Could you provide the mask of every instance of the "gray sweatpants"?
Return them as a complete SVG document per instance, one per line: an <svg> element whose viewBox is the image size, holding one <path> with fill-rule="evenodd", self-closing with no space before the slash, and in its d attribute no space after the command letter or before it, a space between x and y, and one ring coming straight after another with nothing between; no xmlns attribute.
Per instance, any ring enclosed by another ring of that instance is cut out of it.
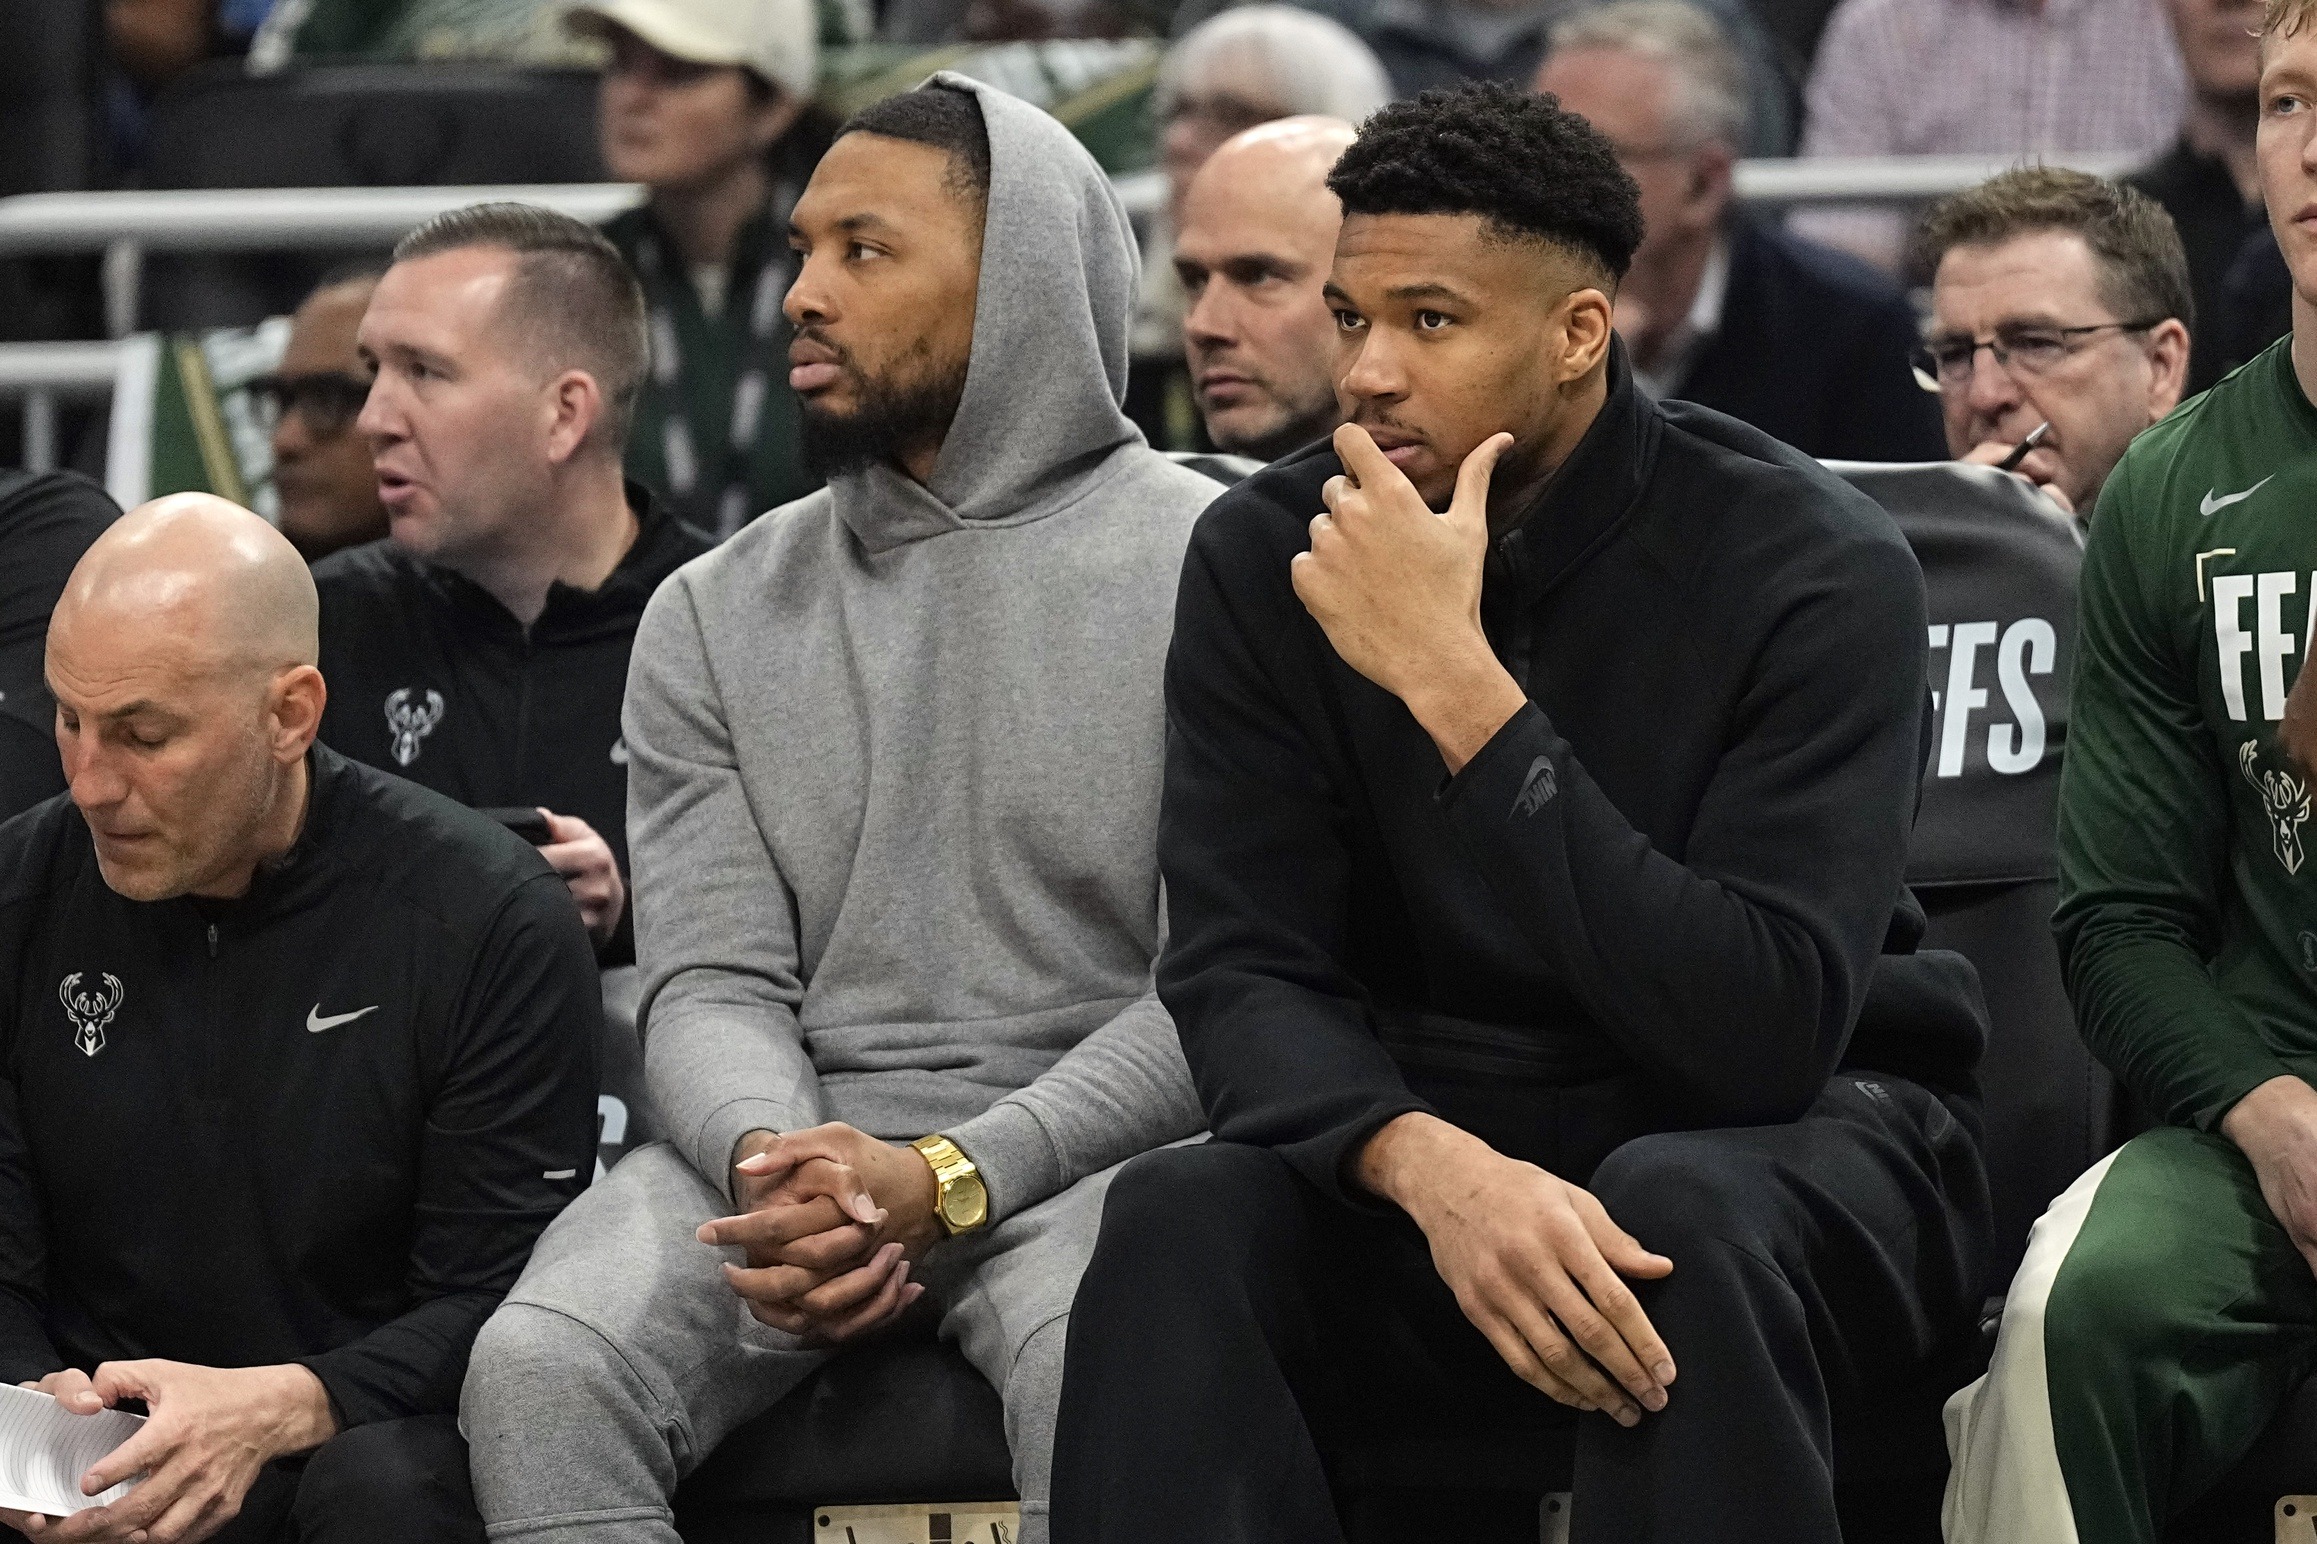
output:
<svg viewBox="0 0 2317 1544"><path fill-rule="evenodd" d="M543 1235L523 1276L476 1340L461 1402L476 1498L492 1538L547 1536L592 1544L678 1544L669 1501L677 1485L731 1431L789 1394L827 1355L754 1320L715 1267L740 1253L699 1244L695 1229L731 1209L673 1148L656 1143L637 1150L570 1206ZM985 1231L942 1243L912 1273L939 1316L939 1328L1001 1393L1022 1509L1022 1544L1045 1544L1053 1436L1069 1307L1093 1247L1112 1170L1097 1174ZM895 1411L896 1438L906 1437L906 1412Z"/></svg>

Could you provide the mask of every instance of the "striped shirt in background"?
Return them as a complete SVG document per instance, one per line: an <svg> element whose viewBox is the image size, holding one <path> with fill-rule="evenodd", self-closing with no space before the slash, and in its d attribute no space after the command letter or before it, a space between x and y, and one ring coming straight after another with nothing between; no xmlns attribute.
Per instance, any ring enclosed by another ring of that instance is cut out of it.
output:
<svg viewBox="0 0 2317 1544"><path fill-rule="evenodd" d="M2184 73L2162 0L1844 0L1829 21L1809 78L1802 155L1813 157L1969 154L2040 156L2119 154L2153 160L2175 137L2188 95ZM1830 208L1796 213L1793 228L1895 271L1903 259L1912 217L1881 210Z"/></svg>

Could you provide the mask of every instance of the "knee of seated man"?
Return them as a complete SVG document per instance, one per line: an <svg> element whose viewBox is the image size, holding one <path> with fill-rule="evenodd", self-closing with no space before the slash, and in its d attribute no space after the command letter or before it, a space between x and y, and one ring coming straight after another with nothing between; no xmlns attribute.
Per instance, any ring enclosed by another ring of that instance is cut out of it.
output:
<svg viewBox="0 0 2317 1544"><path fill-rule="evenodd" d="M2166 1241L2123 1228L2078 1235L2041 1301L2016 1290L2006 1302L2004 1334L2041 1334L2047 1359L2063 1359L2071 1367L2153 1364L2167 1360L2185 1338L2197 1335L2203 1321L2183 1316L2191 1301L2175 1293L2151 1290L2151 1283L2163 1280L2170 1266Z"/></svg>
<svg viewBox="0 0 2317 1544"><path fill-rule="evenodd" d="M1107 1193L1097 1260L1165 1254L1170 1270L1182 1263L1237 1258L1264 1228L1263 1215L1291 1196L1297 1181L1285 1162L1268 1149L1212 1141L1189 1146L1161 1149L1133 1160L1120 1171Z"/></svg>
<svg viewBox="0 0 2317 1544"><path fill-rule="evenodd" d="M1634 1139L1617 1148L1596 1170L1589 1188L1614 1222L1651 1251L1672 1258L1678 1262L1700 1250L1730 1246L1747 1238L1769 1179L1766 1162L1749 1151L1714 1142L1710 1136L1698 1133L1660 1133Z"/></svg>
<svg viewBox="0 0 2317 1544"><path fill-rule="evenodd" d="M634 1378L615 1348L596 1331L559 1311L511 1299L501 1304L479 1331L471 1351L461 1399L461 1426L478 1442L492 1440L503 1421L522 1428L542 1408L550 1409L601 1390L607 1380L625 1387Z"/></svg>

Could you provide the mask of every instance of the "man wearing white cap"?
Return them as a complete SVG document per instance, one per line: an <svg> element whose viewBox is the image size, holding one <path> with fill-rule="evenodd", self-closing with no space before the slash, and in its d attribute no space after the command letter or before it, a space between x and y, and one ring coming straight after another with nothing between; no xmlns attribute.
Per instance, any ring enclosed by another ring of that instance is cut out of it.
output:
<svg viewBox="0 0 2317 1544"><path fill-rule="evenodd" d="M814 0L591 0L570 13L573 30L603 39L611 50L600 88L600 135L608 174L649 187L647 204L610 222L605 231L637 271L648 302L653 356L626 457L629 474L662 494L683 519L720 536L817 486L798 455L798 406L786 383L788 335L779 306L793 274L786 234L788 212L826 141L829 129L810 108L819 58Z"/></svg>

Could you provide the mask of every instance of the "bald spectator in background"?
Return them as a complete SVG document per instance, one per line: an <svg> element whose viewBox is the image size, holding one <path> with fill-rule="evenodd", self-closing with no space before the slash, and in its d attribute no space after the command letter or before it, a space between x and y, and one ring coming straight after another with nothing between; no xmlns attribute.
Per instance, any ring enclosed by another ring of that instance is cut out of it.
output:
<svg viewBox="0 0 2317 1544"><path fill-rule="evenodd" d="M1382 65L1359 38L1337 22L1290 5L1256 4L1229 10L1195 26L1171 47L1161 63L1155 94L1162 166L1168 185L1167 210L1140 234L1144 263L1132 334L1135 367L1130 377L1127 412L1161 449L1200 449L1199 411L1181 352L1185 302L1170 255L1191 181L1223 142L1253 126L1296 115L1323 115L1356 124L1391 99L1392 89Z"/></svg>
<svg viewBox="0 0 2317 1544"><path fill-rule="evenodd" d="M2171 214L2185 253L2197 312L2186 392L2199 393L2290 329L2291 281L2268 220L2258 180L2256 145L2262 0L2166 0L2190 89L2179 137L2161 158L2126 179Z"/></svg>
<svg viewBox="0 0 2317 1544"><path fill-rule="evenodd" d="M1620 0L1561 21L1534 85L1604 133L1638 187L1646 234L1618 291L1616 320L1639 385L1653 397L1690 400L1739 418L1814 457L1891 462L1941 458L1939 412L1913 382L1908 360L1919 335L1914 311L1894 282L1855 258L1752 218L1733 201L1733 168L1749 129L1744 61L1714 16L1685 0Z"/></svg>
<svg viewBox="0 0 2317 1544"><path fill-rule="evenodd" d="M1827 23L1810 75L1802 156L1869 157L1978 153L2035 160L2084 155L2154 156L2179 124L2187 87L2163 0L1844 0ZM1907 221L1893 212L1845 207L1800 212L1793 226L1895 273L1905 257Z"/></svg>
<svg viewBox="0 0 2317 1544"><path fill-rule="evenodd" d="M369 440L354 427L370 388L371 374L357 348L357 331L385 266L378 263L329 275L300 305L278 370L251 384L272 422L271 440L280 528L309 564L338 550L382 538L388 534L387 514L379 499Z"/></svg>
<svg viewBox="0 0 2317 1544"><path fill-rule="evenodd" d="M1924 222L1918 260L1934 272L1933 311L1918 364L1938 386L1950 454L1967 461L2000 465L2040 426L2044 435L2015 469L2063 507L2088 520L2107 477L2134 438L2177 406L2186 383L2193 309L2186 262L2169 216L2147 196L2116 182L2061 168L2030 167L2007 172L1937 205Z"/></svg>
<svg viewBox="0 0 2317 1544"><path fill-rule="evenodd" d="M1342 420L1336 397L1338 325L1323 296L1341 223L1341 204L1326 184L1327 174L1357 133L1341 119L1306 114L1259 126L1231 138L1210 158L1190 185L1175 246L1174 268L1189 304L1184 327L1185 350L1207 435L1218 449L1268 462L1329 434Z"/></svg>
<svg viewBox="0 0 2317 1544"><path fill-rule="evenodd" d="M29 1535L110 1544L226 1539L248 1544L482 1544L454 1410L470 1344L550 1220L585 1183L593 1161L598 994L588 944L565 886L535 851L485 818L314 743L328 690L317 667L317 590L297 552L261 518L206 494L141 505L97 538L74 570L47 630L46 668L69 790L0 827L0 1379L35 1383L75 1416L138 1400L150 1419L78 1480L88 1496L143 1473L132 1490L66 1521L0 1510L0 1524Z"/></svg>

